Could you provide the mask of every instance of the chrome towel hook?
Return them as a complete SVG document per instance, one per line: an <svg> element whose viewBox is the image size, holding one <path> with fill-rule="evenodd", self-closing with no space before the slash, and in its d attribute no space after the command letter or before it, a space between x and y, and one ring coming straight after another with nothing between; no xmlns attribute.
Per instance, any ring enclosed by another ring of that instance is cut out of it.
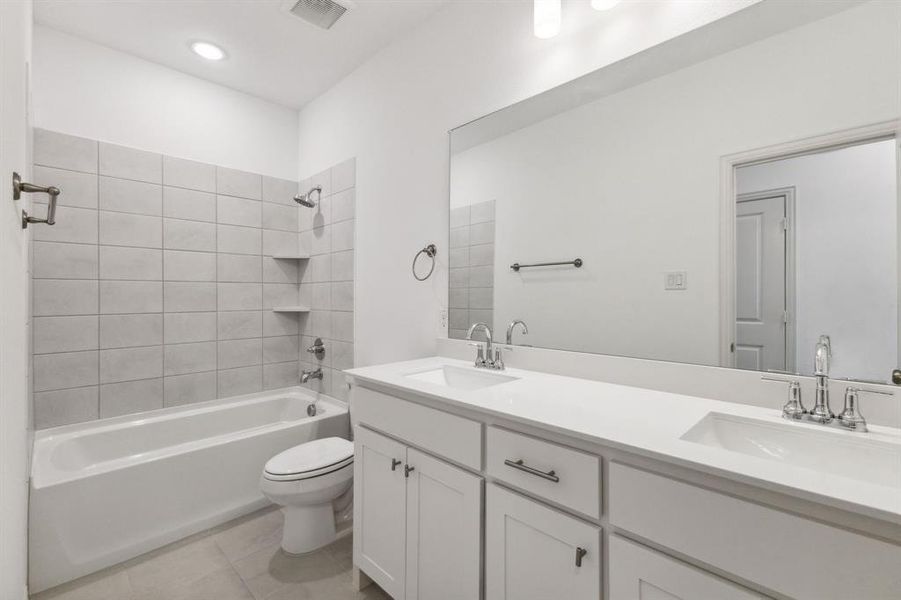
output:
<svg viewBox="0 0 901 600"><path fill-rule="evenodd" d="M52 186L44 187L22 181L20 175L14 171L12 180L13 182L13 200L19 200L22 193L45 193L49 195L49 201L46 219L41 219L34 217L28 215L26 211L22 210L22 228L26 229L29 223L43 223L51 226L55 224L55 214L58 197L60 193L59 188Z"/></svg>
<svg viewBox="0 0 901 600"><path fill-rule="evenodd" d="M413 259L412 268L413 277L419 281L424 281L432 275L435 267L435 258L438 251L436 246L430 243L418 252ZM416 265L419 257L424 254L431 259L431 265L428 272L425 276L421 277L416 273Z"/></svg>

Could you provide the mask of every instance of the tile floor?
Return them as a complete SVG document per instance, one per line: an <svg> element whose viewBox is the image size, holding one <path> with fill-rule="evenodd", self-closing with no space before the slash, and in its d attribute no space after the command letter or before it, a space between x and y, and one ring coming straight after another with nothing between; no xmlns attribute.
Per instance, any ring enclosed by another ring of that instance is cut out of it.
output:
<svg viewBox="0 0 901 600"><path fill-rule="evenodd" d="M351 582L352 538L348 529L330 546L304 556L290 556L280 550L282 513L273 506L97 573L33 596L31 600L385 600L390 598L373 584L361 592L354 592Z"/></svg>

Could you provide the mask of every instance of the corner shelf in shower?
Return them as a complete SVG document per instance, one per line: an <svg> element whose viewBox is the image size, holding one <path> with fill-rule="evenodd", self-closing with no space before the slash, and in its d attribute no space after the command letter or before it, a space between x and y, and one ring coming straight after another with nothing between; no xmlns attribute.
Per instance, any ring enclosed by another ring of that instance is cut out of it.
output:
<svg viewBox="0 0 901 600"><path fill-rule="evenodd" d="M272 256L273 259L282 260L305 260L310 258L310 254L277 254Z"/></svg>
<svg viewBox="0 0 901 600"><path fill-rule="evenodd" d="M288 305L286 306L281 306L273 307L272 310L273 312L284 313L306 313L310 312L310 308L306 306L300 305Z"/></svg>

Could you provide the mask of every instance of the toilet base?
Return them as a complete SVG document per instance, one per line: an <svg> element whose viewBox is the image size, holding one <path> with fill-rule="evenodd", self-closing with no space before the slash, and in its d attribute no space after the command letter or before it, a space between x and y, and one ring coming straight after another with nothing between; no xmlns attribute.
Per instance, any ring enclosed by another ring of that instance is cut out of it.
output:
<svg viewBox="0 0 901 600"><path fill-rule="evenodd" d="M303 554L311 552L331 543L336 539L335 517L332 503L315 505L283 506L284 520L283 534L281 547L287 554Z"/></svg>

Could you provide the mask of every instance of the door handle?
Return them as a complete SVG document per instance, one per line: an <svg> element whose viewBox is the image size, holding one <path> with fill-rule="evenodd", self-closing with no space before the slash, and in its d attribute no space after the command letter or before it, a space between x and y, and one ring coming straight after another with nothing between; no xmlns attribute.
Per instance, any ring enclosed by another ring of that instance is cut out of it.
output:
<svg viewBox="0 0 901 600"><path fill-rule="evenodd" d="M19 200L22 193L46 193L49 197L47 216L44 220L28 215L26 211L22 210L22 228L25 229L31 223L43 223L51 226L55 224L55 216L57 201L60 192L59 188L52 186L40 186L22 181L20 176L17 172L13 172L13 200Z"/></svg>
<svg viewBox="0 0 901 600"><path fill-rule="evenodd" d="M397 466L399 466L402 462L401 460L393 459L392 458L391 465L391 471L395 471Z"/></svg>
<svg viewBox="0 0 901 600"><path fill-rule="evenodd" d="M582 567L582 558L589 552L585 549L577 546L575 557L575 567Z"/></svg>

